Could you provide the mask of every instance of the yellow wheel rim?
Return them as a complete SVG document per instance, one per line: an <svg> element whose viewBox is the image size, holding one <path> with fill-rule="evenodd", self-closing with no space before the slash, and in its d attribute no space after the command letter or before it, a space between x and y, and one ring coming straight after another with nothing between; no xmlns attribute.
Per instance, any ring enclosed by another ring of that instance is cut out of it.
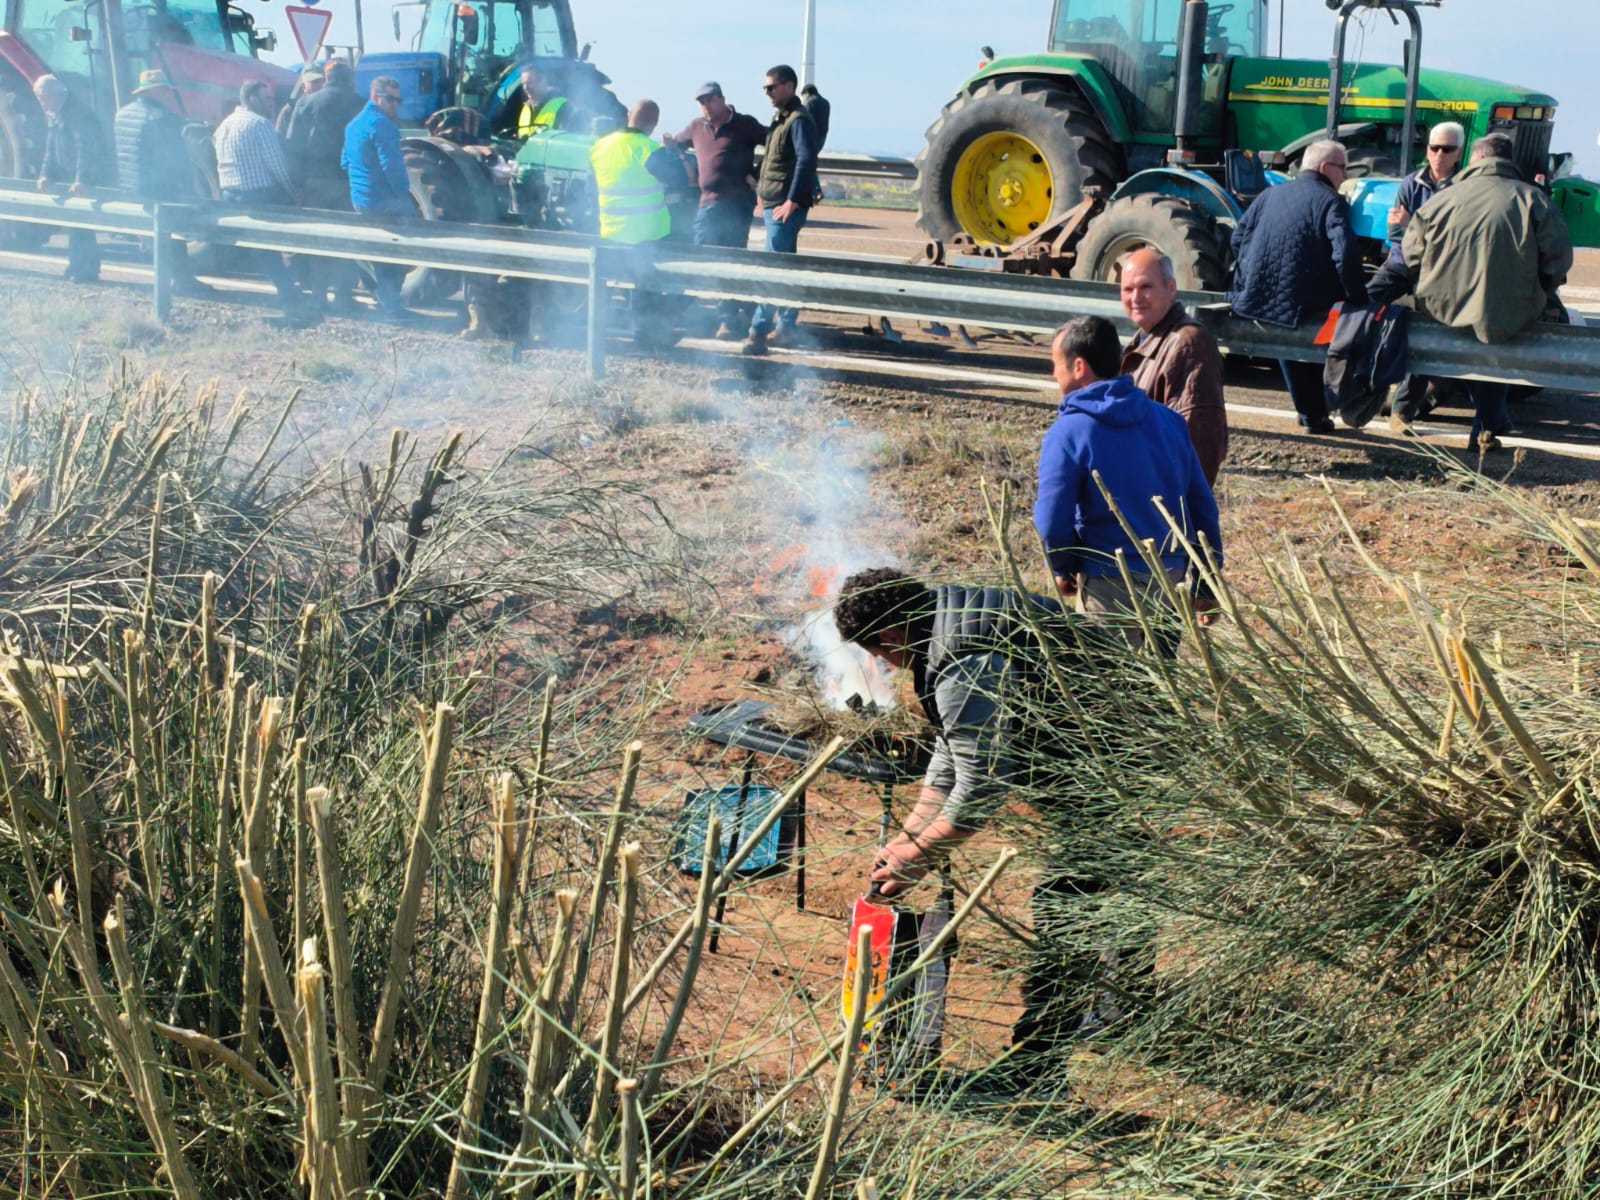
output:
<svg viewBox="0 0 1600 1200"><path fill-rule="evenodd" d="M1054 178L1042 153L1029 139L1008 131L982 135L966 148L955 167L953 194L954 215L961 227L979 243L1007 245L1027 236L1050 218L1053 204Z"/></svg>

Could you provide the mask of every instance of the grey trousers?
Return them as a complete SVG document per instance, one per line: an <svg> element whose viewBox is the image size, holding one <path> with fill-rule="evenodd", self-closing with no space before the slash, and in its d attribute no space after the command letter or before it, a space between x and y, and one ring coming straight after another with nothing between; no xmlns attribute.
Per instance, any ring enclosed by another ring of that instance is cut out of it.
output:
<svg viewBox="0 0 1600 1200"><path fill-rule="evenodd" d="M1159 581L1148 573L1133 572L1135 588L1131 590L1120 575L1078 576L1076 610L1096 623L1116 628L1132 649L1141 650L1146 644L1145 631L1137 612L1142 609L1157 641L1157 649L1166 657L1175 657L1181 631L1177 616L1165 599ZM1185 568L1169 568L1165 573L1175 591L1187 587Z"/></svg>

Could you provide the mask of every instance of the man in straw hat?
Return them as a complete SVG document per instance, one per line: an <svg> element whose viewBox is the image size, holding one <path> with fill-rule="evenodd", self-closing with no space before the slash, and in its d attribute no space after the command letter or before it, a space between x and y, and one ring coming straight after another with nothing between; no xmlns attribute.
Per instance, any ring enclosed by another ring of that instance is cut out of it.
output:
<svg viewBox="0 0 1600 1200"><path fill-rule="evenodd" d="M119 182L122 189L146 205L189 201L195 197L195 168L184 143L182 122L173 109L176 98L164 71L156 69L143 71L128 103L118 110L113 126ZM195 280L187 255L186 243L174 237L164 261L169 265L173 293L184 296L212 295L213 289Z"/></svg>

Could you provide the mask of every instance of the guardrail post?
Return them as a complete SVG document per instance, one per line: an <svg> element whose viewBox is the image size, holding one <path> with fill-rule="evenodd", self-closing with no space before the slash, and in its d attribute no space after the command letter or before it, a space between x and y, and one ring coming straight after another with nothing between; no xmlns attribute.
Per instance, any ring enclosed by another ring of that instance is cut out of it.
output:
<svg viewBox="0 0 1600 1200"><path fill-rule="evenodd" d="M153 209L153 251L152 262L154 277L153 302L155 318L164 324L170 315L172 270L172 250L167 231L168 226L166 213L162 205L156 204Z"/></svg>
<svg viewBox="0 0 1600 1200"><path fill-rule="evenodd" d="M589 265L587 327L589 376L593 380L603 379L605 375L605 316L606 284L601 269L600 246L590 247Z"/></svg>

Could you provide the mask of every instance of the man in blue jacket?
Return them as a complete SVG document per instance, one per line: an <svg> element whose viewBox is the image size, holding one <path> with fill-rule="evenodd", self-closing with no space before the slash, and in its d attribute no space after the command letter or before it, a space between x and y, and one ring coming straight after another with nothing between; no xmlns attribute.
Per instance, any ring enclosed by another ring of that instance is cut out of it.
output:
<svg viewBox="0 0 1600 1200"><path fill-rule="evenodd" d="M1251 205L1235 229L1231 242L1237 264L1228 297L1235 315L1288 329L1307 321L1322 322L1335 302L1364 305L1367 298L1360 252L1351 223L1350 207L1338 190L1346 174L1346 149L1334 140L1315 141L1303 154L1299 175L1291 183L1266 189ZM1311 433L1334 432L1326 407L1322 363L1279 362L1301 425Z"/></svg>
<svg viewBox="0 0 1600 1200"><path fill-rule="evenodd" d="M393 119L401 101L401 87L397 80L381 75L371 83L369 104L346 126L341 164L349 180L351 204L356 213L392 217L410 217L416 215L397 124ZM398 264L374 263L373 268L379 305L385 317L400 319L410 315L402 302L401 290L406 268Z"/></svg>
<svg viewBox="0 0 1600 1200"><path fill-rule="evenodd" d="M1140 390L1129 377L1120 375L1121 347L1115 328L1101 317L1069 320L1057 333L1052 344L1054 376L1063 393L1058 416L1042 442L1034 519L1062 595L1077 595L1077 610L1117 629L1136 650L1145 642L1137 611L1162 612L1164 591L1110 505L1107 493L1139 540L1152 539L1162 550L1161 559L1172 587L1183 587L1191 560L1160 509L1164 507L1196 547L1204 540L1221 568L1222 548L1217 505L1197 457L1184 419ZM1168 656L1176 652L1177 638L1167 622L1159 649ZM1135 583L1132 590L1126 585L1116 557L1120 553Z"/></svg>

